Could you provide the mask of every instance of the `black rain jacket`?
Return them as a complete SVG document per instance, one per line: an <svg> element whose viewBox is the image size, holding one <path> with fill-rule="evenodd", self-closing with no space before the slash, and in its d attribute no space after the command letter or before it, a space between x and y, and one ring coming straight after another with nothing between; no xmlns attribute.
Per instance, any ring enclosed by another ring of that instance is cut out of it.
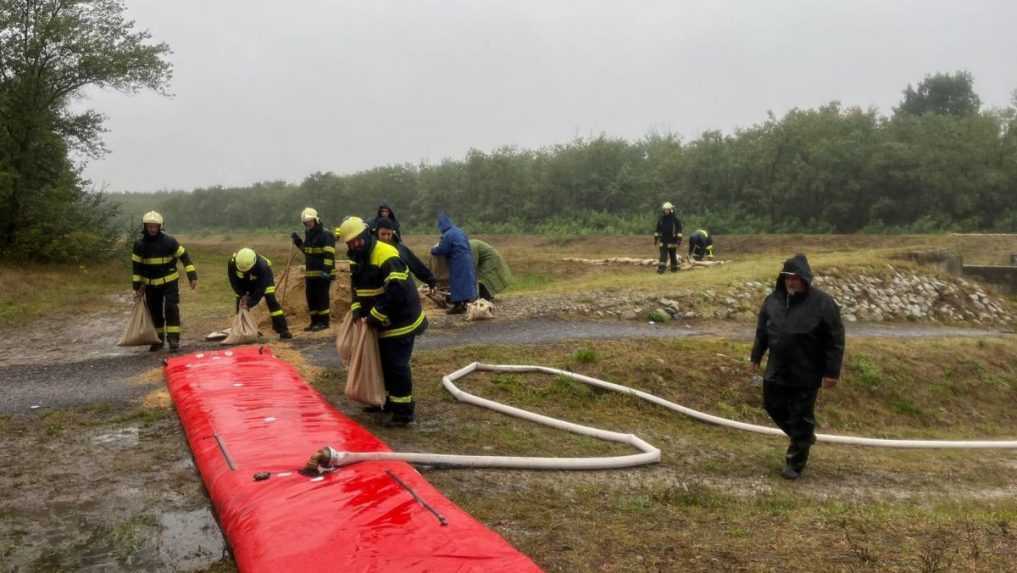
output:
<svg viewBox="0 0 1017 573"><path fill-rule="evenodd" d="M675 245L680 244L682 235L682 224L680 219L673 213L660 215L656 227L655 236L663 245Z"/></svg>
<svg viewBox="0 0 1017 573"><path fill-rule="evenodd" d="M845 336L839 308L832 297L812 285L813 275L805 255L796 255L784 262L783 272L792 272L801 276L808 285L805 292L790 296L785 288L785 275L779 274L774 291L766 297L759 313L754 345L751 357L752 363L759 363L768 350L769 357L764 378L766 382L780 385L810 388L819 388L823 377L839 378L845 345Z"/></svg>

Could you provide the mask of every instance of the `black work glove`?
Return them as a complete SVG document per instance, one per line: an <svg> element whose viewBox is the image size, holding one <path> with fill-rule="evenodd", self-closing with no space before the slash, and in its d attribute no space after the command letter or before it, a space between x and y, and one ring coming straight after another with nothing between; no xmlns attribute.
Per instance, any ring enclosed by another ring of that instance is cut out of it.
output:
<svg viewBox="0 0 1017 573"><path fill-rule="evenodd" d="M291 234L291 238L293 242L294 245L298 248L302 248L303 244L303 241L301 237L295 232Z"/></svg>
<svg viewBox="0 0 1017 573"><path fill-rule="evenodd" d="M428 287L432 290L434 290L436 287L436 280L434 280L432 279L426 283Z"/></svg>

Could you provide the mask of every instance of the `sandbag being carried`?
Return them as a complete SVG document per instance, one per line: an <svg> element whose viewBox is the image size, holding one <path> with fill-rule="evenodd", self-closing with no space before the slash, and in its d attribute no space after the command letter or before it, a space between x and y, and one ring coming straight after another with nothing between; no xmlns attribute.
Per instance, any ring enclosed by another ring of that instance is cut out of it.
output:
<svg viewBox="0 0 1017 573"><path fill-rule="evenodd" d="M118 343L119 346L140 346L145 345L160 344L161 341L155 328L147 303L146 297L143 295L136 299L132 312L125 331Z"/></svg>
<svg viewBox="0 0 1017 573"><path fill-rule="evenodd" d="M365 404L379 406L384 404L386 395L380 357L377 332L364 322L356 321L353 325L354 339L353 352L348 367L347 383L345 390L346 398Z"/></svg>
<svg viewBox="0 0 1017 573"><path fill-rule="evenodd" d="M230 332L226 339L220 343L226 345L246 344L253 343L258 341L259 333L257 325L252 316L249 309L241 308L235 317L230 328Z"/></svg>
<svg viewBox="0 0 1017 573"><path fill-rule="evenodd" d="M336 341L336 349L342 365L347 367L350 365L357 334L352 313L347 313L339 326Z"/></svg>
<svg viewBox="0 0 1017 573"><path fill-rule="evenodd" d="M494 305L490 301L480 298L473 302L467 304L467 310L466 317L468 321L489 320L494 318Z"/></svg>

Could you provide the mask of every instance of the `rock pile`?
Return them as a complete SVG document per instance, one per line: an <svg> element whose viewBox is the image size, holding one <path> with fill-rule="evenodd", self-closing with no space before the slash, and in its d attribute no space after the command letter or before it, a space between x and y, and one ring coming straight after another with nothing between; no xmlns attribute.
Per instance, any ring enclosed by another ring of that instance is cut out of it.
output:
<svg viewBox="0 0 1017 573"><path fill-rule="evenodd" d="M962 278L944 277L892 270L882 274L874 272L855 274L842 273L836 268L816 276L815 284L836 299L846 322L917 321L953 323L964 322L985 325L1012 325L1017 323L1017 313L1011 303L985 290L982 286ZM773 288L773 282L750 281L739 283L730 283L727 287L694 292L689 289L677 289L664 295L608 293L586 293L578 297L558 297L529 300L527 304L533 311L529 315L564 315L588 318L610 318L628 320L648 320L652 312L661 311L676 319L692 319L753 320L763 299Z"/></svg>

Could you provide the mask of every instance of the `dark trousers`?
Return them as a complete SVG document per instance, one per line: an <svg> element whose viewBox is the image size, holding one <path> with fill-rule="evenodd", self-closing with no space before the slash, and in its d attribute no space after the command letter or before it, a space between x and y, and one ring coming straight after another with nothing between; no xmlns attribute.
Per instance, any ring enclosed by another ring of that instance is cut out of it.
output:
<svg viewBox="0 0 1017 573"><path fill-rule="evenodd" d="M275 295L270 293L264 295L265 302L268 307L274 331L279 334L288 331L288 327L284 312ZM236 310L239 312L240 297L236 297Z"/></svg>
<svg viewBox="0 0 1017 573"><path fill-rule="evenodd" d="M677 251L677 244L667 244L661 243L659 246L659 260L658 269L662 270L666 268L669 260L671 270L678 270Z"/></svg>
<svg viewBox="0 0 1017 573"><path fill-rule="evenodd" d="M305 293L310 316L312 324L320 323L327 326L330 322L330 280L317 277L310 277L305 279Z"/></svg>
<svg viewBox="0 0 1017 573"><path fill-rule="evenodd" d="M764 407L775 424L788 435L790 442L786 456L786 464L797 471L803 470L808 460L810 448L815 441L815 404L819 388L806 388L782 385L767 381L763 386Z"/></svg>
<svg viewBox="0 0 1017 573"><path fill-rule="evenodd" d="M180 298L178 280L164 285L153 286L149 285L145 286L146 301L152 317L154 325L162 340L179 341L181 331L180 324L179 302Z"/></svg>
<svg viewBox="0 0 1017 573"><path fill-rule="evenodd" d="M706 253L706 247L699 245L695 245L690 247L689 256L697 261L701 261L705 257Z"/></svg>
<svg viewBox="0 0 1017 573"><path fill-rule="evenodd" d="M415 406L413 398L412 377L410 362L415 340L415 335L379 339L379 350L387 397L385 409L394 413L408 415L413 414Z"/></svg>

